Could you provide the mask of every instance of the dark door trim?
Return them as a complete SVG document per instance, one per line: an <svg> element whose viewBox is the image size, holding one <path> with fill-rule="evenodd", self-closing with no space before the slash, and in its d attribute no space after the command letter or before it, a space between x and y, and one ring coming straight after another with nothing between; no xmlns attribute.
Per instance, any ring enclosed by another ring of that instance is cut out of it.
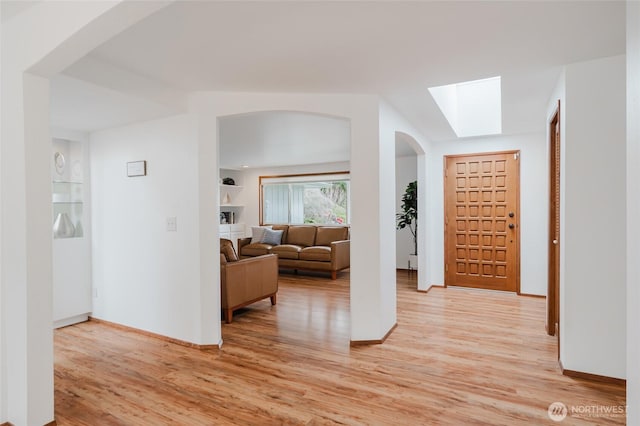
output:
<svg viewBox="0 0 640 426"><path fill-rule="evenodd" d="M547 333L552 336L557 335L559 338L559 320L560 312L559 308L560 296L560 183L561 176L560 169L560 157L561 153L560 148L560 101L558 101L557 107L550 120L548 125L549 131L550 151L549 164L549 206L548 273L547 310L546 327Z"/></svg>

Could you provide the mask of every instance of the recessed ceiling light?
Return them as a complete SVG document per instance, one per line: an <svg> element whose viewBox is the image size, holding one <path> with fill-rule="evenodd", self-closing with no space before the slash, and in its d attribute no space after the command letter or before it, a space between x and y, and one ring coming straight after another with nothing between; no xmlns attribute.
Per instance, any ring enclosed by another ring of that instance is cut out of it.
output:
<svg viewBox="0 0 640 426"><path fill-rule="evenodd" d="M502 133L501 112L501 76L491 78L429 88L429 91L458 137L482 136Z"/></svg>
<svg viewBox="0 0 640 426"><path fill-rule="evenodd" d="M249 168L249 166L247 165L241 165L241 168Z"/></svg>

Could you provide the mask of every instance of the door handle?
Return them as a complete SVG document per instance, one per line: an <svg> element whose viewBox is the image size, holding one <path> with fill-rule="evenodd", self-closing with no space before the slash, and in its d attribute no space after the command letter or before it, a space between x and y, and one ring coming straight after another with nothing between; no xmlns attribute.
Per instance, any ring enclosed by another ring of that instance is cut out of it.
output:
<svg viewBox="0 0 640 426"><path fill-rule="evenodd" d="M511 223L507 226L511 229L514 229L515 225L512 223Z"/></svg>
<svg viewBox="0 0 640 426"><path fill-rule="evenodd" d="M559 244L558 243L558 241L559 240L556 239L552 240L552 243L555 245Z"/></svg>

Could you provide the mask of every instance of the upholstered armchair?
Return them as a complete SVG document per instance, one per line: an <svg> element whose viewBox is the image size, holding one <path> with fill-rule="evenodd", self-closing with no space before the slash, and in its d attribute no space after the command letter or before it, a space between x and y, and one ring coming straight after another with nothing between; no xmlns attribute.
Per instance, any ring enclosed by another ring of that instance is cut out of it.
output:
<svg viewBox="0 0 640 426"><path fill-rule="evenodd" d="M258 301L269 297L272 305L276 305L276 296L278 289L278 256L274 254L260 256L239 260L230 240L220 238L221 303L226 322L231 323L234 310L241 308Z"/></svg>

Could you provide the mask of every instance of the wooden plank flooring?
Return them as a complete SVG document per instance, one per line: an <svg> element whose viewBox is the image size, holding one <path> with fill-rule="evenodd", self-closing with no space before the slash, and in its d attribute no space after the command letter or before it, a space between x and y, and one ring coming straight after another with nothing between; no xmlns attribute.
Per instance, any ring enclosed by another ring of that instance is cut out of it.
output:
<svg viewBox="0 0 640 426"><path fill-rule="evenodd" d="M570 406L625 406L624 387L563 377L557 367L555 340L544 333L545 300L471 289L435 288L426 294L416 292L415 283L403 272L398 273L398 327L383 345L349 347L349 310L348 273L342 273L336 282L321 276L282 274L277 306L272 307L268 299L238 312L232 324L222 326L224 344L221 350L202 351L91 322L55 330L55 414L58 425L223 425L230 424L253 425L289 424L298 425L343 424L392 425L532 425L557 424L548 419L547 408L555 400ZM624 417L579 418L571 415L561 425L625 424Z"/></svg>

